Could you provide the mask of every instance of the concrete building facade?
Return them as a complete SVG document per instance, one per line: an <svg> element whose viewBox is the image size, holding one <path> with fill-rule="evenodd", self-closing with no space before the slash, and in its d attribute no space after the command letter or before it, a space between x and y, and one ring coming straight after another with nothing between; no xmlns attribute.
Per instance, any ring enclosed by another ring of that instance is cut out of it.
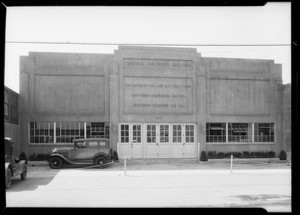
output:
<svg viewBox="0 0 300 215"><path fill-rule="evenodd" d="M32 52L27 56L20 56L20 110L21 138L24 142L24 149L27 154L38 153L49 153L52 148L71 145L72 139L82 137L110 137L113 149L118 151L120 156L126 155L133 158L198 158L201 151L233 152L254 151L274 151L278 155L280 150L284 150L283 127L282 82L281 65L269 60L214 58L202 57L195 48L177 48L121 46L112 54L50 53Z"/></svg>

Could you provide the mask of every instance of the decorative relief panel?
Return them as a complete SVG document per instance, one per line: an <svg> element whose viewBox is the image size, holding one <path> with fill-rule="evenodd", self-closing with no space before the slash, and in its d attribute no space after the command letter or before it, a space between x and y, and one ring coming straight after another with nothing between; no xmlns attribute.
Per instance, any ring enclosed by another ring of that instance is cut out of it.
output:
<svg viewBox="0 0 300 215"><path fill-rule="evenodd" d="M130 114L149 113L164 113L168 114L181 113L192 113L192 99L193 89L192 78L178 78L144 77L124 77L123 87L124 91L123 95L124 113Z"/></svg>

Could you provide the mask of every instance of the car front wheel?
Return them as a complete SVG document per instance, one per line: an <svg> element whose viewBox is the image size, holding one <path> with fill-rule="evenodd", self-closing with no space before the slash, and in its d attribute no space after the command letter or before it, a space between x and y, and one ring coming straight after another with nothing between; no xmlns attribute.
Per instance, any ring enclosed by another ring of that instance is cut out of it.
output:
<svg viewBox="0 0 300 215"><path fill-rule="evenodd" d="M27 165L25 162L24 166L23 171L21 175L21 180L25 180L27 177Z"/></svg>
<svg viewBox="0 0 300 215"><path fill-rule="evenodd" d="M62 159L61 159L57 157L54 157L50 159L49 164L50 168L54 169L58 169L61 168L62 164Z"/></svg>
<svg viewBox="0 0 300 215"><path fill-rule="evenodd" d="M12 174L11 169L7 169L7 172L5 180L6 189L10 188L11 186L12 178Z"/></svg>
<svg viewBox="0 0 300 215"><path fill-rule="evenodd" d="M96 166L97 164L99 167L100 168L104 168L107 166L105 164L107 163L107 159L106 158L102 156L98 156L95 160L94 162Z"/></svg>

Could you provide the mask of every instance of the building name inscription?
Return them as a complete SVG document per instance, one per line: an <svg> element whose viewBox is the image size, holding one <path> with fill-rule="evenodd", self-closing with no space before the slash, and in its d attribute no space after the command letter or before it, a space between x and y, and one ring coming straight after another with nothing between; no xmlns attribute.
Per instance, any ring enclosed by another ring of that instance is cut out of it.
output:
<svg viewBox="0 0 300 215"><path fill-rule="evenodd" d="M158 59L148 59L130 58L124 58L123 60L123 64L124 68L133 67L139 67L166 68L172 68L183 69L192 70L193 68L193 64L192 60L178 60Z"/></svg>

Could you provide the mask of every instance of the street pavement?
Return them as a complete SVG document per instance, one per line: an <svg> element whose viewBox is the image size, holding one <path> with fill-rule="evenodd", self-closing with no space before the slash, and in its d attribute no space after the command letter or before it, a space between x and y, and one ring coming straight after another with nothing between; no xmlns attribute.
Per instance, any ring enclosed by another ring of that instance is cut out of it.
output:
<svg viewBox="0 0 300 215"><path fill-rule="evenodd" d="M7 207L120 207L199 207L203 208L218 207L224 208L237 207L247 208L252 207L260 207L265 209L269 212L291 212L291 171L289 163L273 162L254 160L235 162L231 171L229 162L222 161L198 162L192 160L178 161L156 161L128 160L125 173L123 161L111 165L104 169L84 167L80 168L66 168L58 170L52 170L47 165L29 162L28 177L25 181L15 178L10 189L6 190L6 201Z"/></svg>

